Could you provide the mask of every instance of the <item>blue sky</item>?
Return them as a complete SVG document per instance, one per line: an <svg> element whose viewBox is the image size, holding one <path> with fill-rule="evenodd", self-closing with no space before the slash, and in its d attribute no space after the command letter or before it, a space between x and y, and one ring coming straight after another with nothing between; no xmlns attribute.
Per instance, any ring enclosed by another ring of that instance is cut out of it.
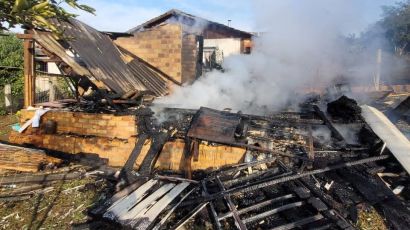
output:
<svg viewBox="0 0 410 230"><path fill-rule="evenodd" d="M257 31L257 26L254 22L255 11L251 3L259 0L164 0L80 0L80 3L90 5L96 9L96 16L80 12L75 12L80 14L79 19L96 28L103 31L110 31L123 32L165 12L170 9L174 8L215 21L226 24L228 19L232 20L231 26L248 31ZM379 19L382 13L381 8L382 5L390 5L394 4L395 0L354 0L354 4L358 4L362 9L362 20L355 25L355 28L352 28L352 32L358 32L362 30ZM272 0L272 2L277 1L283 0ZM311 1L309 0L300 0L303 1Z"/></svg>

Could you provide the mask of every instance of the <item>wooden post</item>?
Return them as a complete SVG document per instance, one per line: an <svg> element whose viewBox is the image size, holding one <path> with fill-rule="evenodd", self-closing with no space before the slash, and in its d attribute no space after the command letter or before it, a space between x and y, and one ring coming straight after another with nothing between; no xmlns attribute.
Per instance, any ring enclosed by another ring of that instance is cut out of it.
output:
<svg viewBox="0 0 410 230"><path fill-rule="evenodd" d="M34 55L34 41L31 39L24 39L24 107L26 108L33 105L35 101L35 73L34 68L35 70Z"/></svg>
<svg viewBox="0 0 410 230"><path fill-rule="evenodd" d="M12 106L11 90L11 86L10 84L6 84L4 87L5 101L5 107L7 108L11 106Z"/></svg>
<svg viewBox="0 0 410 230"><path fill-rule="evenodd" d="M374 82L376 92L380 90L380 79L381 71L382 55L382 50L380 49L377 50L376 65L376 72Z"/></svg>

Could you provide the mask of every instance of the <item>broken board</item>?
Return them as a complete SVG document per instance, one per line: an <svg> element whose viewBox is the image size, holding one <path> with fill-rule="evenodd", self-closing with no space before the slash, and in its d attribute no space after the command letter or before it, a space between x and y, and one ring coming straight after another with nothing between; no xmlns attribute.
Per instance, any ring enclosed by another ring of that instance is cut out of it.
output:
<svg viewBox="0 0 410 230"><path fill-rule="evenodd" d="M47 155L44 151L36 149L26 148L15 146L3 144L0 143L0 169L13 170L27 172L37 172L43 166L47 165L52 164L56 165L61 163L61 160Z"/></svg>
<svg viewBox="0 0 410 230"><path fill-rule="evenodd" d="M399 162L410 175L410 142L404 134L385 116L382 112L371 106L364 105L361 106L362 110L362 116L366 122L378 137L386 143L386 146Z"/></svg>

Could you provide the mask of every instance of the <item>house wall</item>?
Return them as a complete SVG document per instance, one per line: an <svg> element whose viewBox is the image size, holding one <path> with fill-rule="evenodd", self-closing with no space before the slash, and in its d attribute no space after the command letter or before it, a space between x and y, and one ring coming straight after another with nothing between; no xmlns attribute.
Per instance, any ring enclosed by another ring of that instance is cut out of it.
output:
<svg viewBox="0 0 410 230"><path fill-rule="evenodd" d="M182 63L182 83L191 83L196 79L197 63L198 55L197 42L196 35L191 34L187 34L183 36L182 41L182 48L181 53Z"/></svg>
<svg viewBox="0 0 410 230"><path fill-rule="evenodd" d="M131 115L119 116L108 114L96 114L53 110L42 116L40 128L34 128L30 127L22 133L12 131L9 136L9 142L22 145L27 144L42 148L59 151L72 154L83 153L92 153L97 154L102 158L107 158L109 166L121 167L125 164L134 147L137 140L137 117ZM192 170L216 168L226 165L238 163L242 161L245 153L245 149L222 145L216 146L201 143L197 162L193 159L191 160ZM155 167L161 169L179 171L183 169L184 161L183 155L184 145L184 140L175 140L166 143L157 161ZM146 155L150 147L151 140L147 140L134 166L138 169ZM55 134L45 134L43 124L49 120L57 122L57 129ZM23 124L34 116L34 111L25 110L21 110L20 124Z"/></svg>
<svg viewBox="0 0 410 230"><path fill-rule="evenodd" d="M183 83L182 59L182 30L180 25L172 24L166 24L151 29L140 32L136 32L133 37L122 37L118 38L113 42L117 45L129 51L163 72L179 83Z"/></svg>
<svg viewBox="0 0 410 230"><path fill-rule="evenodd" d="M217 39L204 39L204 48L209 47L216 47L223 52L225 58L231 55L240 54L241 52L241 39L239 38L221 38Z"/></svg>

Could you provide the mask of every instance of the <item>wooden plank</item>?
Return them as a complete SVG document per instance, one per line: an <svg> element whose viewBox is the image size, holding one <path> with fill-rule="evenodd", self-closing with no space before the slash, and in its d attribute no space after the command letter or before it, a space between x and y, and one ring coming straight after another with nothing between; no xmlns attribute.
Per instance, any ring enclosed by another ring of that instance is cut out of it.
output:
<svg viewBox="0 0 410 230"><path fill-rule="evenodd" d="M214 204L211 202L209 202L209 211L213 220L215 229L219 230L223 228L222 227L219 221L218 216L216 212ZM202 180L203 195L205 196L209 196L209 193L206 186L206 181L204 180Z"/></svg>
<svg viewBox="0 0 410 230"><path fill-rule="evenodd" d="M362 110L362 115L365 121L376 134L377 136L385 142L387 147L407 172L410 174L410 142L404 134L380 111L373 107L365 105L361 106Z"/></svg>
<svg viewBox="0 0 410 230"><path fill-rule="evenodd" d="M23 43L24 57L24 107L26 108L33 105L34 103L34 92L35 88L34 71L34 44L33 40L29 39L25 39Z"/></svg>
<svg viewBox="0 0 410 230"><path fill-rule="evenodd" d="M4 169L21 171L28 172L37 172L40 168L42 166L50 164L58 164L62 162L60 159L48 156L43 150L33 149L20 147L16 146L8 145L0 143L0 169Z"/></svg>
<svg viewBox="0 0 410 230"><path fill-rule="evenodd" d="M173 183L169 183L164 185L154 192L154 193L147 197L139 203L134 207L129 210L128 212L123 215L118 217L120 223L123 222L124 224L132 219L136 216L143 210L149 206L152 203L161 197L175 186L175 184Z"/></svg>
<svg viewBox="0 0 410 230"><path fill-rule="evenodd" d="M304 218L294 222L276 227L270 230L288 230L296 228L296 227L300 227L307 224L314 222L318 220L320 220L324 218L321 214L318 214L316 215Z"/></svg>
<svg viewBox="0 0 410 230"><path fill-rule="evenodd" d="M17 38L22 39L33 39L33 34L17 34L17 36L16 34Z"/></svg>
<svg viewBox="0 0 410 230"><path fill-rule="evenodd" d="M259 214L254 216L252 216L242 221L245 223L248 223L256 221L267 217L280 212L283 211L294 208L299 207L300 207L305 203L302 201L298 201L300 202L296 202L288 204L282 206Z"/></svg>
<svg viewBox="0 0 410 230"><path fill-rule="evenodd" d="M145 183L133 192L126 197L123 197L125 198L119 200L112 205L108 208L107 212L104 213L103 217L110 219L114 219L124 214L135 205L142 200L144 194L158 182L158 180L156 180L152 179Z"/></svg>
<svg viewBox="0 0 410 230"><path fill-rule="evenodd" d="M345 141L343 137L340 133L335 127L333 124L323 111L321 111L319 107L316 105L313 106L313 107L317 115L323 120L326 125L331 131L334 137L338 140L344 143L345 143Z"/></svg>
<svg viewBox="0 0 410 230"><path fill-rule="evenodd" d="M184 226L188 221L204 208L205 208L208 203L209 202L205 202L205 203L200 204L195 208L179 221L178 222L175 226L170 229L172 230L177 230Z"/></svg>
<svg viewBox="0 0 410 230"><path fill-rule="evenodd" d="M162 225L166 222L171 215L179 206L192 192L196 190L196 188L194 188L189 191L189 192L185 194L175 206L169 210L167 214L163 217L161 219L155 226L152 230L156 230L160 229ZM208 204L208 202L205 203Z"/></svg>
<svg viewBox="0 0 410 230"><path fill-rule="evenodd" d="M277 202L283 201L296 197L292 194L288 194L283 196L278 197L258 203L248 207L238 210L238 214L240 215L251 211L253 210L260 209L269 205L271 205ZM219 218L217 219L221 220L225 219L233 215L232 214L231 212L228 213L223 214L217 217Z"/></svg>
<svg viewBox="0 0 410 230"><path fill-rule="evenodd" d="M51 174L37 175L16 175L4 177L0 177L0 185L12 184L31 183L44 183L52 181L56 181L63 180L61 181L76 179L81 177L86 174L84 173L76 172L70 173L66 172L68 173Z"/></svg>
<svg viewBox="0 0 410 230"><path fill-rule="evenodd" d="M182 182L176 186L168 193L156 203L145 212L141 212L136 217L134 221L132 221L131 226L135 228L138 224L138 229L144 229L148 228L161 212L187 187L188 187L190 183L186 182ZM143 215L140 214L144 213Z"/></svg>
<svg viewBox="0 0 410 230"><path fill-rule="evenodd" d="M237 210L232 200L231 199L229 194L228 194L224 196L225 201L226 201L229 208L234 218L237 229L238 228L241 230L246 230L247 228L240 218ZM215 177L215 178L218 185L221 190L224 191L226 190L223 184L218 176Z"/></svg>

